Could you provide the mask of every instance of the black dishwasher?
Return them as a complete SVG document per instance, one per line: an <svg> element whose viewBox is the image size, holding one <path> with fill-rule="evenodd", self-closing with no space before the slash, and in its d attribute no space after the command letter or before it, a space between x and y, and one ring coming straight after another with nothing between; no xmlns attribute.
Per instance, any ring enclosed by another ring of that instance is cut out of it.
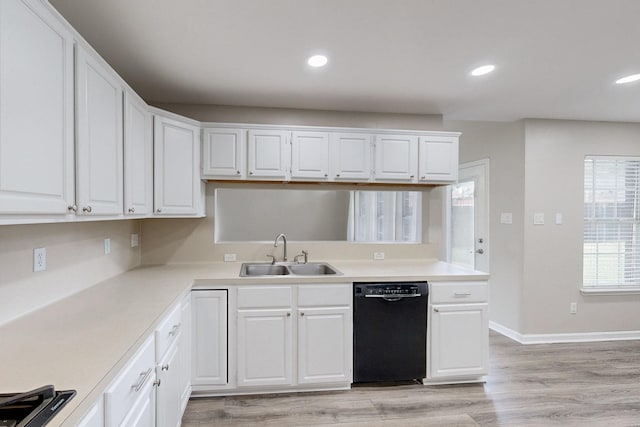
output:
<svg viewBox="0 0 640 427"><path fill-rule="evenodd" d="M428 287L427 282L401 282L381 283L354 283L354 382L384 382L412 380L426 378L426 342Z"/></svg>

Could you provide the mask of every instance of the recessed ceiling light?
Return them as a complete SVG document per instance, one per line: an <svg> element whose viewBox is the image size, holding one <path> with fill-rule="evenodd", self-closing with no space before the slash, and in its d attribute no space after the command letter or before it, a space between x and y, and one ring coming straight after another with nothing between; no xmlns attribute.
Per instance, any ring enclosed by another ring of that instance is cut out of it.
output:
<svg viewBox="0 0 640 427"><path fill-rule="evenodd" d="M481 76L487 74L491 72L495 69L495 65L486 65L477 68L472 71L471 74L473 76Z"/></svg>
<svg viewBox="0 0 640 427"><path fill-rule="evenodd" d="M327 64L328 60L326 56L322 55L315 55L310 57L307 61L308 64L313 67L321 67Z"/></svg>
<svg viewBox="0 0 640 427"><path fill-rule="evenodd" d="M619 79L614 83L619 84L623 84L633 82L639 80L640 80L640 74L634 74Z"/></svg>

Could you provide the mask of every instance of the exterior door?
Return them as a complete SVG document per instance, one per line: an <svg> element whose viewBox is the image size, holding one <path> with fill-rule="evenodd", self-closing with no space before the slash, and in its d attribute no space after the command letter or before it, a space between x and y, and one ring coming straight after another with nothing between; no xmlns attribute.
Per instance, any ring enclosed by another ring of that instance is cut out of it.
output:
<svg viewBox="0 0 640 427"><path fill-rule="evenodd" d="M449 187L447 193L448 197L447 210L448 248L447 259L451 263L481 271L489 272L489 244L488 240L489 232L489 187L489 159L475 162L467 163L460 166L458 183Z"/></svg>

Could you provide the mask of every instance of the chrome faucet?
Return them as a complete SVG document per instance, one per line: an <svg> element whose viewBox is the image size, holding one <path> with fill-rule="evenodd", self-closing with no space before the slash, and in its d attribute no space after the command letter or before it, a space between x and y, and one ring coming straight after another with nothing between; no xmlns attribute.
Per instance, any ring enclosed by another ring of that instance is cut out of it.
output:
<svg viewBox="0 0 640 427"><path fill-rule="evenodd" d="M279 241L281 237L284 245L283 261L286 262L287 262L287 239L285 234L284 233L280 233L276 238L274 242L274 247L278 247L278 241Z"/></svg>

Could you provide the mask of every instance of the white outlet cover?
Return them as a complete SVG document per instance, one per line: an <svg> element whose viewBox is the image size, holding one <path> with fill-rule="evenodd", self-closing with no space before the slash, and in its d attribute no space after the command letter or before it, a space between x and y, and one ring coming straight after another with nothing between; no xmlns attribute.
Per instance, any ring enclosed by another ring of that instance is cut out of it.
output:
<svg viewBox="0 0 640 427"><path fill-rule="evenodd" d="M224 254L224 262L235 262L236 260L236 254L234 253L226 253L228 254Z"/></svg>
<svg viewBox="0 0 640 427"><path fill-rule="evenodd" d="M562 213L556 213L555 216L555 224L557 225L561 225L563 221L562 217Z"/></svg>
<svg viewBox="0 0 640 427"><path fill-rule="evenodd" d="M500 223L503 224L512 224L513 220L512 213L508 212L504 212L500 214Z"/></svg>
<svg viewBox="0 0 640 427"><path fill-rule="evenodd" d="M36 272L46 270L46 248L35 248L33 251L33 271Z"/></svg>
<svg viewBox="0 0 640 427"><path fill-rule="evenodd" d="M106 238L105 240L104 238L104 251L105 255L110 254L111 250L110 238Z"/></svg>
<svg viewBox="0 0 640 427"><path fill-rule="evenodd" d="M374 252L374 260L384 260L385 258L385 253L383 252Z"/></svg>
<svg viewBox="0 0 640 427"><path fill-rule="evenodd" d="M138 234L131 234L131 247L137 247L139 244L139 238Z"/></svg>
<svg viewBox="0 0 640 427"><path fill-rule="evenodd" d="M533 220L534 225L544 225L545 221L545 217L544 213L534 213Z"/></svg>

